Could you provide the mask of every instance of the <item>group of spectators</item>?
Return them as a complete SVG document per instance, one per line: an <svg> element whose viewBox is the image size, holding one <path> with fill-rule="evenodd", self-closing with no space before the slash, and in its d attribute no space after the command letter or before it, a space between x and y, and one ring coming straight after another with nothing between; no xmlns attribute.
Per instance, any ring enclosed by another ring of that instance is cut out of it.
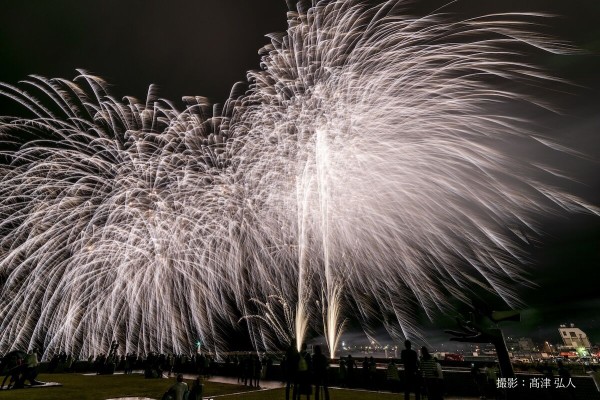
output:
<svg viewBox="0 0 600 400"><path fill-rule="evenodd" d="M286 400L290 400L290 393L292 396L292 400L300 400L301 396L305 394L308 400L313 392L313 384L315 392L315 399L319 400L322 396L325 400L329 400L328 377L329 362L323 353L320 346L315 346L312 355L307 352L305 343L302 347L300 353L297 349L295 340L293 340L286 352L281 364L283 374L285 382L285 392Z"/></svg>
<svg viewBox="0 0 600 400"><path fill-rule="evenodd" d="M442 400L444 392L443 373L440 363L433 357L425 346L421 347L421 357L419 358L417 352L412 349L411 341L405 340L405 348L401 353L401 357L400 361L404 367L404 391L405 399L408 400L411 392L415 394L415 399L419 400L422 394L425 394L429 400ZM394 372L394 361L392 361L388 367L387 375L388 380L392 382L392 386L399 387L399 375Z"/></svg>
<svg viewBox="0 0 600 400"><path fill-rule="evenodd" d="M184 373L182 372L193 373L208 378L216 373L217 367L216 361L212 356L203 354L197 354L190 356L184 354L178 355L168 354L170 355L151 353L140 363L133 355L126 357L125 368L126 373L131 372L134 366L143 367L144 373L147 378L157 378L165 375L170 376L174 373Z"/></svg>
<svg viewBox="0 0 600 400"><path fill-rule="evenodd" d="M36 350L34 349L28 353L24 353L19 351L14 351L6 355L2 360L3 365L0 365L0 370L2 370L4 378L0 387L0 388L4 388L8 380L8 384L5 389L15 389L24 388L26 382L33 386L45 384L44 383L36 380L38 373L38 358Z"/></svg>
<svg viewBox="0 0 600 400"><path fill-rule="evenodd" d="M399 361L391 360L387 367L386 378L388 389L398 393L403 386L405 399L410 399L410 393L414 393L417 400L423 395L427 396L429 400L442 400L444 391L442 366L431 355L426 347L421 347L421 358L412 347L411 342L407 340ZM320 346L315 346L312 356L307 351L304 345L299 353L296 349L296 344L293 340L282 361L282 369L285 382L285 394L286 400L300 400L304 394L309 399L313 392L316 400L323 398L329 400L329 360L323 354ZM362 379L360 378L356 361L352 355L340 359L338 373L339 382L342 386L355 387L357 382L362 381L364 387L374 389L381 389L376 385L377 365L373 358L364 358L362 362ZM403 366L404 373L400 374L399 364Z"/></svg>
<svg viewBox="0 0 600 400"><path fill-rule="evenodd" d="M342 386L351 388L356 386L358 382L357 375L358 366L356 361L350 354L345 358L340 358L339 363L339 382ZM375 384L375 378L377 366L373 356L369 358L365 357L362 362L362 374L361 378L363 387L374 388Z"/></svg>
<svg viewBox="0 0 600 400"><path fill-rule="evenodd" d="M203 354L186 355L149 353L145 358L135 353L129 353L125 355L119 355L114 351L105 354L103 353L83 359L78 359L63 352L53 355L43 369L44 372L54 373L67 372L95 372L99 374L110 374L116 371L122 371L126 374L131 374L134 370L143 371L147 378L156 378L173 374L182 373L197 374L207 378L215 374L218 368L217 362L211 355ZM24 352L12 352L5 356L5 362L17 363L18 355ZM25 360L24 354L19 359Z"/></svg>
<svg viewBox="0 0 600 400"><path fill-rule="evenodd" d="M270 368L272 361L266 358L261 359L257 354L246 354L235 358L234 358L237 381L240 384L251 387L260 388L260 381L262 377L266 375L266 369ZM231 359L226 360L225 369L229 369L228 363L231 363Z"/></svg>

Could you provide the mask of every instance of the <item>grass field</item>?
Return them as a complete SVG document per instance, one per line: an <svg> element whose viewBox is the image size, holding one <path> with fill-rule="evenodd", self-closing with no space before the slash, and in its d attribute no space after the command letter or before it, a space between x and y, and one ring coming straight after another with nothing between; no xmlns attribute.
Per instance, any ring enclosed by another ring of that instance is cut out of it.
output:
<svg viewBox="0 0 600 400"><path fill-rule="evenodd" d="M121 397L147 397L160 400L162 396L175 381L175 379L146 379L141 375L137 374L131 375L94 375L90 376L75 374L39 374L38 380L46 382L58 382L64 386L58 387L34 388L11 390L4 390L0 392L0 400L71 400L102 400ZM248 391L250 388L244 386L205 382L204 398L205 397ZM191 388L192 381L186 381Z"/></svg>
<svg viewBox="0 0 600 400"><path fill-rule="evenodd" d="M398 394L361 391L356 390L334 389L330 389L330 400L403 400L405 396ZM232 395L219 397L214 400L232 400L236 399L243 400L285 400L285 389L275 389L273 390L251 392L239 395ZM309 398L313 400L315 399L314 394ZM302 396L302 400L306 400L306 396Z"/></svg>
<svg viewBox="0 0 600 400"><path fill-rule="evenodd" d="M146 397L160 400L164 392L175 382L174 378L168 379L144 379L142 375L103 375L93 376L74 374L41 374L37 379L47 382L58 382L64 386L59 387L33 388L18 390L4 390L0 392L0 400L103 400L111 398L128 397ZM204 399L208 399L216 395L218 399L261 400L285 400L285 393L284 389L252 391L248 387L237 385L225 384L205 381ZM400 394L366 392L337 389L330 389L330 400L400 400ZM190 387L192 382L186 381Z"/></svg>

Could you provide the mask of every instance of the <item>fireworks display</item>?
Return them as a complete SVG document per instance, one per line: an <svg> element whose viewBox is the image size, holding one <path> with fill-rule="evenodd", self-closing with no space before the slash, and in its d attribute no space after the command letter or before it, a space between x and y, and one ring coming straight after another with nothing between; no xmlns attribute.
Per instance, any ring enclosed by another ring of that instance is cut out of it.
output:
<svg viewBox="0 0 600 400"><path fill-rule="evenodd" d="M595 208L555 186L555 167L513 154L506 143L525 143L540 154L558 148L531 127L517 109L548 107L528 90L536 84L562 83L526 61L530 52L569 53L574 49L531 30L545 16L532 13L490 15L461 21L440 15L410 17L396 0L372 8L353 1L326 1L288 13L288 32L269 35L272 42L260 50L261 70L248 72L248 87L235 85L223 107L211 107L203 97L184 98L185 108L158 98L152 86L145 101L112 98L103 79L82 72L74 82L34 76L17 87L1 85L1 93L28 108L29 118L2 117L0 128L5 147L0 174L0 283L0 354L15 348L41 347L49 354L59 351L82 355L103 353L115 339L124 352L188 352L198 338L215 353L233 346L222 338L242 321L257 349L274 348L297 336L300 345L308 331L325 334L332 356L346 317L367 325L376 320L397 337L418 333L411 311L416 305L430 315L448 307L448 297L467 302L474 286L493 292L510 305L518 304L514 283L527 284L522 269L528 258L521 248L527 236L537 237L536 220L549 213L598 212Z"/></svg>

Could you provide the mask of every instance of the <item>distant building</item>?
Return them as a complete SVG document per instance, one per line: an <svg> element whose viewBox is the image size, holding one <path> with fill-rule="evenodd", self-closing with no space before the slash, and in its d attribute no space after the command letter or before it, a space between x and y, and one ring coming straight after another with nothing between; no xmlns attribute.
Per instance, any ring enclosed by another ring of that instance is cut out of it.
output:
<svg viewBox="0 0 600 400"><path fill-rule="evenodd" d="M580 329L575 327L574 324L570 324L569 328L565 325L560 325L559 330L560 335L563 341L564 345L568 347L579 348L583 347L587 349L591 348L591 344L586 334Z"/></svg>
<svg viewBox="0 0 600 400"><path fill-rule="evenodd" d="M518 339L518 346L519 350L524 351L534 351L535 347L535 346L532 339L530 338L522 338Z"/></svg>
<svg viewBox="0 0 600 400"><path fill-rule="evenodd" d="M518 340L515 339L515 338L508 336L505 340L506 345L509 352L519 351L519 345Z"/></svg>

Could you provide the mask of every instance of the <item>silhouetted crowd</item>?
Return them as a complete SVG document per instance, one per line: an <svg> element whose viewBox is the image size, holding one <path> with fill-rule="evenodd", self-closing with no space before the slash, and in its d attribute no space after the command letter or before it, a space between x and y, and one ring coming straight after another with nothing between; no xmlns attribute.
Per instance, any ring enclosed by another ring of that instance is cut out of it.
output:
<svg viewBox="0 0 600 400"><path fill-rule="evenodd" d="M241 355L227 356L225 360L225 371L230 371L234 369L237 382L246 386L260 388L260 380L265 378L267 371L272 368L272 359L267 357L260 358L257 354L239 354Z"/></svg>
<svg viewBox="0 0 600 400"><path fill-rule="evenodd" d="M329 400L329 381L328 377L329 361L323 354L320 346L315 346L312 356L306 350L306 345L303 345L300 351L297 350L295 339L293 340L286 352L281 364L282 372L285 383L285 392L286 400L289 400L291 395L293 400L300 399L302 395L306 395L307 399L312 395L314 384L315 395L315 399L319 400L322 396L325 400Z"/></svg>
<svg viewBox="0 0 600 400"><path fill-rule="evenodd" d="M134 370L143 372L146 378L157 378L179 373L186 373L200 375L207 378L216 373L218 367L216 361L211 355L201 354L190 355L182 354L166 354L150 353L145 357L132 352L125 355L118 355L112 351L107 354L99 354L95 357L91 356L84 360L77 360L65 353L56 354L48 361L47 372L51 373L68 372L94 372L98 374L110 374L116 371L122 371L126 374L131 374Z"/></svg>
<svg viewBox="0 0 600 400"><path fill-rule="evenodd" d="M305 344L298 352L295 341L290 345L286 352L281 364L285 389L285 400L300 400L304 395L308 399L314 394L316 400L324 399L329 400L329 384L333 381L343 387L354 388L359 387L374 390L388 390L397 393L404 389L405 399L409 399L412 392L418 400L425 394L429 400L442 400L444 391L443 373L440 363L431 355L426 347L421 347L421 358L411 347L411 343L407 340L399 361L393 359L386 365L385 382L381 382L381 374L377 373L378 365L373 357L364 357L362 361L358 361L350 355L340 358L336 377L330 370L329 359L323 355L321 346L315 346L312 355L307 352ZM401 374L399 366L403 366Z"/></svg>

